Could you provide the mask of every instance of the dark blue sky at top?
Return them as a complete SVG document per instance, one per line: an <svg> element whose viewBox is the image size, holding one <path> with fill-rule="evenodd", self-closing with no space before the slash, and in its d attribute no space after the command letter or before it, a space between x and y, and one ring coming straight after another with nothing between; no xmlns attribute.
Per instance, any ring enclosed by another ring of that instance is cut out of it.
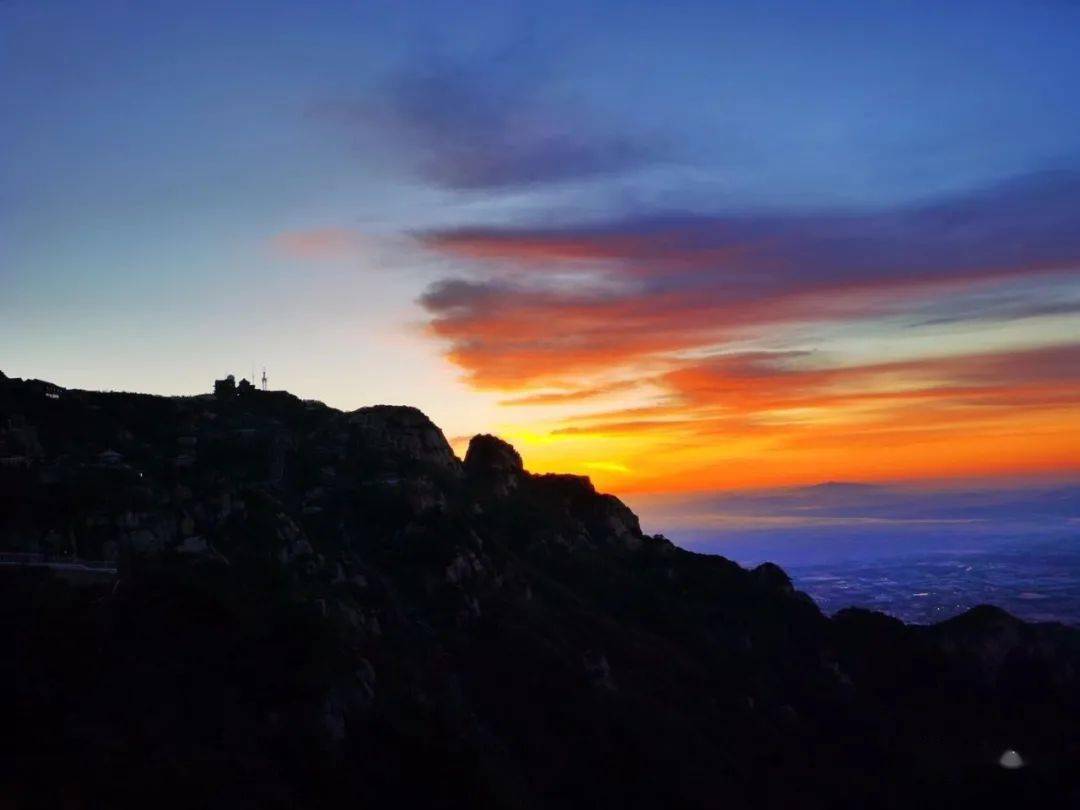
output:
<svg viewBox="0 0 1080 810"><path fill-rule="evenodd" d="M232 179L240 193L297 191L346 160L383 166L394 178L463 189L522 187L572 180L585 185L618 173L606 195L690 207L706 196L712 205L883 205L981 186L1035 171L1075 165L1080 151L1080 89L1066 77L1080 75L1080 5L1068 2L895 3L891 2L494 4L420 3L73 3L13 1L3 7L3 114L19 125L3 127L5 205L41 186L41 171L84 205L92 193L140 180L163 190L180 175ZM500 146L499 165L475 165L478 149ZM338 137L351 147L315 157L301 149L319 140L328 153ZM275 165L255 177L252 166L272 153ZM71 187L76 180L90 181L80 194Z"/></svg>

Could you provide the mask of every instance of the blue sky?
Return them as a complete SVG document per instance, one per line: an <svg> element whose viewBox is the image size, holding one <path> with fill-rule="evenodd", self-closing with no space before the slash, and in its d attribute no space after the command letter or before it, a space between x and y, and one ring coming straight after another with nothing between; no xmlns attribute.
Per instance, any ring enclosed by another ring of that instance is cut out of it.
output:
<svg viewBox="0 0 1080 810"><path fill-rule="evenodd" d="M213 377L267 365L273 383L346 409L381 401L418 404L455 439L490 429L512 438L534 468L586 472L618 492L779 484L833 479L973 475L983 447L1002 448L992 474L1066 472L1078 424L1065 411L1080 382L1075 364L1080 321L1080 4L1072 2L560 3L159 3L6 1L0 13L0 370L74 386L180 393L207 390ZM967 438L943 457L936 439L881 429L913 420L903 403L931 389L927 421ZM882 438L879 456L834 451L840 430L863 435L870 423ZM891 409L870 412L865 402L888 394Z"/></svg>

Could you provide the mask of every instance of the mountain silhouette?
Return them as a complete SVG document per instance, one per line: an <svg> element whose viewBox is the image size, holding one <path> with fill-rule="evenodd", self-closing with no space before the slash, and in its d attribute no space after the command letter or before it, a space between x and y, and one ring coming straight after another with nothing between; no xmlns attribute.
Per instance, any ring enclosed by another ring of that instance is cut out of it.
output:
<svg viewBox="0 0 1080 810"><path fill-rule="evenodd" d="M0 376L0 602L6 654L0 667L9 704L2 781L13 806L68 806L592 808L600 807L749 808L1072 806L1080 799L1080 632L1058 624L1029 625L993 607L979 607L938 626L910 626L883 614L851 609L829 618L773 563L747 570L723 557L693 554L641 529L633 511L580 476L529 474L513 447L493 435L476 436L460 461L434 423L413 407L374 406L347 413L284 393L221 385L215 394L181 397L83 391Z"/></svg>

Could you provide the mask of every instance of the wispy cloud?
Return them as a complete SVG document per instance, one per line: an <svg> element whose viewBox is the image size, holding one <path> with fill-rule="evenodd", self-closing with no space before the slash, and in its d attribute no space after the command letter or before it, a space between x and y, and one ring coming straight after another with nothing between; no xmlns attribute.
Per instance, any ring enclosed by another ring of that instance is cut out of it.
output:
<svg viewBox="0 0 1080 810"><path fill-rule="evenodd" d="M553 405L572 403L577 403L631 390L641 384L637 381L616 381L608 383L586 387L572 386L567 390L557 391L547 391L504 400L500 404L511 406L530 406Z"/></svg>
<svg viewBox="0 0 1080 810"><path fill-rule="evenodd" d="M1080 267L1080 174L1063 172L1037 174L956 198L901 209L858 214L791 215L763 214L636 217L596 227L472 228L419 234L422 244L471 268L471 277L437 281L420 300L431 316L431 332L450 345L450 355L479 387L522 388L653 357L722 344L735 332L794 322L847 320L908 312L936 297L996 281L1078 274Z"/></svg>
<svg viewBox="0 0 1080 810"><path fill-rule="evenodd" d="M886 433L907 435L953 430L958 423L981 424L1021 407L1031 417L1041 409L1060 409L1080 400L1080 342L1041 348L853 365L806 365L799 362L813 357L804 353L752 353L725 355L701 361L685 361L650 381L668 394L658 404L574 415L557 433L605 435L678 434L700 436L764 432L778 437L791 428L811 428L814 442L828 441L830 436L875 435L880 442ZM784 440L791 445L800 441L789 434Z"/></svg>
<svg viewBox="0 0 1080 810"><path fill-rule="evenodd" d="M406 152L406 159L424 179L439 186L459 190L489 190L508 189L615 174L655 162L664 152L658 139L612 130L597 114L551 90L540 74L496 57L467 61L423 60L386 79L371 98L321 105L320 112L341 122L358 134L376 133L383 142Z"/></svg>
<svg viewBox="0 0 1080 810"><path fill-rule="evenodd" d="M1065 316L1080 315L1080 300L1049 301L1045 300L1031 300L1024 296L1002 298L992 301L981 301L953 306L948 314L928 318L912 323L911 327L936 326L976 321L987 321L1004 322L1051 316Z"/></svg>

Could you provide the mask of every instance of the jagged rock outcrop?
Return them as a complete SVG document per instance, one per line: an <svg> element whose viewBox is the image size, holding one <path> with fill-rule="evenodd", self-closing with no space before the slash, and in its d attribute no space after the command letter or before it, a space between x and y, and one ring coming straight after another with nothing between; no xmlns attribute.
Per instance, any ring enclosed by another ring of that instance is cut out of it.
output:
<svg viewBox="0 0 1080 810"><path fill-rule="evenodd" d="M494 436L487 434L481 434L473 437L470 441L464 461L464 469L469 478L475 481L491 495L497 497L505 496L517 488L525 476L523 464L520 454L508 443Z"/></svg>
<svg viewBox="0 0 1080 810"><path fill-rule="evenodd" d="M14 742L0 761L5 796L18 805L260 807L430 806L471 808L752 807L1054 806L1080 799L1076 726L1080 719L1080 639L1073 628L1027 624L986 607L940 625L917 628L873 612L852 610L827 618L771 563L748 571L722 557L692 554L642 530L633 511L582 476L529 474L512 446L492 436L477 436L460 463L438 428L416 409L381 406L345 413L280 392L172 398L87 392L0 377L0 425L18 424L20 463L0 466L0 548L36 565L0 567L0 622L6 655L0 658L0 686L8 700L5 730ZM63 578L38 562L115 559L97 574Z"/></svg>

